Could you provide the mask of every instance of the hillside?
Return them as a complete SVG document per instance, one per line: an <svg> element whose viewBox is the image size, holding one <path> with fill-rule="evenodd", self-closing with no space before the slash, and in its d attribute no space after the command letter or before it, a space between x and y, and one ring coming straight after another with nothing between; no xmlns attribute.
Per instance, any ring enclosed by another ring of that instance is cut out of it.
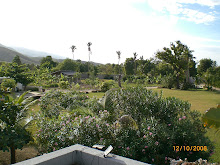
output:
<svg viewBox="0 0 220 165"><path fill-rule="evenodd" d="M35 63L33 64L38 64L40 63L38 59L30 58L26 56L25 56L22 54L17 52L2 45L0 45L0 61L11 62L12 62L13 59L17 54L20 58L22 63L26 63L30 64Z"/></svg>
<svg viewBox="0 0 220 165"><path fill-rule="evenodd" d="M48 56L52 56L53 60L57 62L62 62L64 59L64 57L57 55L51 54L44 52L37 51L24 48L14 47L7 47L1 44L0 45L0 63L1 61L8 62L12 62L13 58L17 55L19 55L20 58L22 63L25 63L30 64L34 63L35 65L40 64L41 59L44 57ZM100 63L98 63L90 61L90 63L94 64L95 65L100 65ZM82 63L86 63L88 61L81 61Z"/></svg>
<svg viewBox="0 0 220 165"><path fill-rule="evenodd" d="M25 48L21 47L12 47L12 49L26 56L31 57L42 57L51 56L56 59L65 59L65 57L58 55L45 52L38 51Z"/></svg>

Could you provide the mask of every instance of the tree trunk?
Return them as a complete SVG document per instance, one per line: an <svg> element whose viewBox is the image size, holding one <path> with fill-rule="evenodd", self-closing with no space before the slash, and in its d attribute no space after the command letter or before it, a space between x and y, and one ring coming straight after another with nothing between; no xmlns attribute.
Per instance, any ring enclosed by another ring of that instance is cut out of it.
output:
<svg viewBox="0 0 220 165"><path fill-rule="evenodd" d="M189 59L187 57L187 68L185 72L186 78L186 83L189 83L190 72L189 71Z"/></svg>
<svg viewBox="0 0 220 165"><path fill-rule="evenodd" d="M176 89L180 89L179 84L179 74L177 74Z"/></svg>
<svg viewBox="0 0 220 165"><path fill-rule="evenodd" d="M15 150L14 146L12 146L10 147L11 157L11 164L12 164L16 163L15 154Z"/></svg>
<svg viewBox="0 0 220 165"><path fill-rule="evenodd" d="M118 84L121 89L121 75L119 73Z"/></svg>

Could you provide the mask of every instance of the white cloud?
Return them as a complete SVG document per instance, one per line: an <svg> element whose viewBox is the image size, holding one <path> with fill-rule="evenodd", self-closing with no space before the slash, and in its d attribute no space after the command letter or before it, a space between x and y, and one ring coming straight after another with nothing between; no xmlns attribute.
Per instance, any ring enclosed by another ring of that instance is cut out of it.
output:
<svg viewBox="0 0 220 165"><path fill-rule="evenodd" d="M179 16L179 18L183 19L200 24L200 23L207 24L216 20L215 16L215 12L211 12L207 13L197 10L190 9L183 6L185 5L182 4L196 4L208 6L208 7L213 8L217 5L220 5L220 1L212 0L148 0L148 4L155 10L162 12L166 11L173 15L175 15Z"/></svg>
<svg viewBox="0 0 220 165"><path fill-rule="evenodd" d="M189 21L197 23L197 24L202 23L207 24L211 22L215 21L215 17L213 15L209 14L208 14L194 10L190 9L184 9L182 13L184 15L183 19L185 19Z"/></svg>

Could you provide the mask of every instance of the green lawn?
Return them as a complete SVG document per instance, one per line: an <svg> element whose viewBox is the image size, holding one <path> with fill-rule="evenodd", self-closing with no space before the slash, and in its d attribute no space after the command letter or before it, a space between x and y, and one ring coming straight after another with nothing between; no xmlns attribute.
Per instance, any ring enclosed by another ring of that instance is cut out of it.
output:
<svg viewBox="0 0 220 165"><path fill-rule="evenodd" d="M220 92L216 92L200 90L195 90L187 91L183 90L167 89L164 88L162 89L151 89L159 93L161 92L161 90L163 91L163 96L166 97L174 97L178 98L182 100L188 101L191 105L191 109L193 110L197 110L203 113L208 109L212 107L217 107L217 104L220 104Z"/></svg>
<svg viewBox="0 0 220 165"><path fill-rule="evenodd" d="M95 93L91 92L92 93L86 94L87 96L88 94L89 98L95 97L98 98L102 98L103 95L104 97L104 92L99 92Z"/></svg>

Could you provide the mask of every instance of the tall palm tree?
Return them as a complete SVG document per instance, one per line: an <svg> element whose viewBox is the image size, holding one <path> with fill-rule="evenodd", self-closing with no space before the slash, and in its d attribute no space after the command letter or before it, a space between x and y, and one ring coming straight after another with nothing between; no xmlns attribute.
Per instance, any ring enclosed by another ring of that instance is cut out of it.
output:
<svg viewBox="0 0 220 165"><path fill-rule="evenodd" d="M121 79L120 68L119 61L120 63L121 53L120 51L116 51L116 52L118 56L118 63L119 69L119 73L118 84L120 88L121 86Z"/></svg>
<svg viewBox="0 0 220 165"><path fill-rule="evenodd" d="M88 71L89 73L89 69L90 55L92 54L91 47L92 43L90 42L87 43L89 55L88 67Z"/></svg>
<svg viewBox="0 0 220 165"><path fill-rule="evenodd" d="M138 54L135 52L133 53L134 57L134 75L136 75L136 59Z"/></svg>
<svg viewBox="0 0 220 165"><path fill-rule="evenodd" d="M74 45L73 44L70 48L72 51L73 57L73 61L74 59L74 51L76 50L76 46Z"/></svg>

